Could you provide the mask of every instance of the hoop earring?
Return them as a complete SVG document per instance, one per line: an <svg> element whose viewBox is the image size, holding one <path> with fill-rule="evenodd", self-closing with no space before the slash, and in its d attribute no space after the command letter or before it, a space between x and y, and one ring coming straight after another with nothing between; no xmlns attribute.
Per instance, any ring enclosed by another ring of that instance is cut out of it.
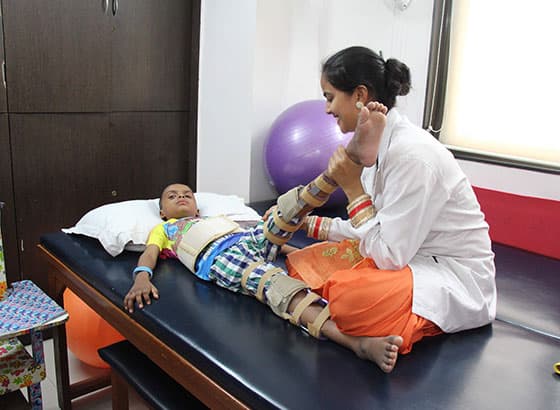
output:
<svg viewBox="0 0 560 410"><path fill-rule="evenodd" d="M361 110L364 106L364 105L361 101L357 101L355 105L358 110Z"/></svg>

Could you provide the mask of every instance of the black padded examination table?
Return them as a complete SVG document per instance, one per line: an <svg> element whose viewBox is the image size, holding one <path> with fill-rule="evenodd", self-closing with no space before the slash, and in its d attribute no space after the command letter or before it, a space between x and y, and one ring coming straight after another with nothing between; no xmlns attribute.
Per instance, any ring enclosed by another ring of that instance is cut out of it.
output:
<svg viewBox="0 0 560 410"><path fill-rule="evenodd" d="M411 353L400 357L393 372L385 375L375 364L359 359L350 351L331 342L313 339L297 328L275 316L268 307L249 297L235 294L195 278L176 260L160 260L154 281L160 292L160 299L129 316L122 308L122 301L131 284L131 273L139 254L126 252L113 259L95 239L58 232L42 236L40 247L49 263L51 292L61 302L63 288L69 287L163 370L210 408L370 409L560 409L560 376L553 374L553 363L560 360L560 333L558 327L560 304L558 281L560 261L542 261L544 270L555 269L551 284L524 286L525 292L539 292L533 296L521 295L519 309L506 309L506 321L498 320L491 325L469 331L425 339L416 345ZM54 333L60 406L69 409L71 398L84 392L84 386L70 386L67 373L67 355L64 328ZM520 267L520 263L500 261L502 251L506 258L514 258L505 247L497 255L499 286L509 291L507 273L500 272L500 266ZM552 304L534 315L529 310L544 302ZM512 286L517 287L521 279L514 275Z"/></svg>

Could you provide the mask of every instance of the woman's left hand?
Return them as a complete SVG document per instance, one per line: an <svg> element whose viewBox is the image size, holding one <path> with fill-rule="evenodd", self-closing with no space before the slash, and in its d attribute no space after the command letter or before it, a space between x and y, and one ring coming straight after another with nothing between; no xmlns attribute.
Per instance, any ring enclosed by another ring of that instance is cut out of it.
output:
<svg viewBox="0 0 560 410"><path fill-rule="evenodd" d="M330 158L327 170L327 174L338 183L338 184L344 191L350 202L364 193L363 187L361 181L361 174L364 166L358 164L351 160L343 146L339 146Z"/></svg>

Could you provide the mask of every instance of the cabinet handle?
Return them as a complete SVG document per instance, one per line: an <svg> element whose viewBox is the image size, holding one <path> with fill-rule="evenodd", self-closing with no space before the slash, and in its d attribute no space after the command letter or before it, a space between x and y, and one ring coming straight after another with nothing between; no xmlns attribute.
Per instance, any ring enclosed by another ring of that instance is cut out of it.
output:
<svg viewBox="0 0 560 410"><path fill-rule="evenodd" d="M2 79L4 87L5 88L7 88L6 77L6 65L4 60L2 63Z"/></svg>
<svg viewBox="0 0 560 410"><path fill-rule="evenodd" d="M109 0L101 0L101 6L104 14L106 14L108 9L108 4Z"/></svg>
<svg viewBox="0 0 560 410"><path fill-rule="evenodd" d="M112 13L114 17L117 13L118 9L118 0L112 0Z"/></svg>

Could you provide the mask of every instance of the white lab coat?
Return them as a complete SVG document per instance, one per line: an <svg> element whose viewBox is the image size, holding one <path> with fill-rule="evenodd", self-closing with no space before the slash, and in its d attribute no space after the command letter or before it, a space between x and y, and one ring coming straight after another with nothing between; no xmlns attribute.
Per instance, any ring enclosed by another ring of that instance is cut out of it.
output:
<svg viewBox="0 0 560 410"><path fill-rule="evenodd" d="M409 265L413 273L413 312L435 323L445 332L453 332L489 324L496 316L496 291L494 257L488 232L488 226L469 182L450 152L430 134L411 123L393 108L387 115L387 122L381 141L377 164L362 171L362 183L366 192L372 196L377 212L375 217L357 229L353 228L349 221L336 218L332 222L328 239L338 241L347 238L360 239L360 251L363 256L372 258L379 268L397 270Z"/></svg>

